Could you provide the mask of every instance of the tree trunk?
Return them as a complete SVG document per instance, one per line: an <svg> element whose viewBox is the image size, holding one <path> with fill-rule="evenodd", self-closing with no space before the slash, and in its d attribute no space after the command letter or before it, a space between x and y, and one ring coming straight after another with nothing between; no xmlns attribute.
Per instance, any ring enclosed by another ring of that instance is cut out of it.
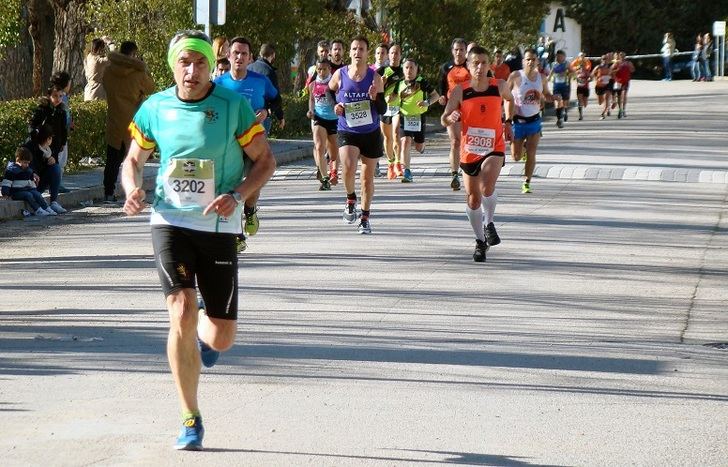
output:
<svg viewBox="0 0 728 467"><path fill-rule="evenodd" d="M307 77L307 70L316 53L316 43L310 39L306 39L301 41L296 51L298 62L297 74L293 83L293 91L297 94L304 88Z"/></svg>
<svg viewBox="0 0 728 467"><path fill-rule="evenodd" d="M32 90L33 95L39 96L44 92L52 72L52 63L53 58L52 54L54 38L54 19L52 10L48 0L29 0L27 7L27 28L31 39L32 47L32 81L33 85Z"/></svg>
<svg viewBox="0 0 728 467"><path fill-rule="evenodd" d="M33 96L33 65L32 61L33 55L31 39L27 30L23 28L20 33L20 42L15 46L9 47L4 51L3 65L0 69L0 100L10 100L22 98L27 98Z"/></svg>
<svg viewBox="0 0 728 467"><path fill-rule="evenodd" d="M55 46L53 56L53 72L66 71L71 75L72 91L82 90L86 82L84 73L83 60L83 53L85 45L85 36L91 30L85 19L86 0L51 0L55 18L54 30L55 34Z"/></svg>

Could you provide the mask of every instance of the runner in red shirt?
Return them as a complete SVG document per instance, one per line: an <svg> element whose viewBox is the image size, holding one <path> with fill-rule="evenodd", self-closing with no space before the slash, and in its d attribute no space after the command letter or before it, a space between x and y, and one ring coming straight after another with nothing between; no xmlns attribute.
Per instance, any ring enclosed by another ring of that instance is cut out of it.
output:
<svg viewBox="0 0 728 467"><path fill-rule="evenodd" d="M634 65L628 59L627 61L625 52L618 52L616 60L612 67L615 78L614 90L619 108L618 114L618 118L627 117L626 113L627 95L632 74L634 73L635 69Z"/></svg>

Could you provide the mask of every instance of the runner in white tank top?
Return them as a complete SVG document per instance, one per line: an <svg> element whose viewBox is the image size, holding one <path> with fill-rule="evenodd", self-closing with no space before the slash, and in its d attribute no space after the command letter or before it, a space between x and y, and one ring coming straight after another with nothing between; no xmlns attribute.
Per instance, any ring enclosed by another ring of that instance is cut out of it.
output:
<svg viewBox="0 0 728 467"><path fill-rule="evenodd" d="M520 85L513 90L514 100L515 98L516 115L524 117L532 117L540 112L542 90L544 89L540 73L536 73L536 80L529 80L527 73L523 70L518 70L520 77Z"/></svg>
<svg viewBox="0 0 728 467"><path fill-rule="evenodd" d="M561 95L554 96L549 90L546 81L542 79L538 69L538 59L535 50L527 49L524 54L523 65L523 70L514 71L508 78L508 85L514 97L514 101L508 103L506 111L506 121L512 121L513 133L513 138L511 142L511 152L514 160L519 161L523 156L525 160L524 179L522 187L522 193L531 193L530 182L535 169L536 157L536 152L541 132L541 123L540 108L542 98L548 102L561 101ZM526 154L522 154L525 146Z"/></svg>

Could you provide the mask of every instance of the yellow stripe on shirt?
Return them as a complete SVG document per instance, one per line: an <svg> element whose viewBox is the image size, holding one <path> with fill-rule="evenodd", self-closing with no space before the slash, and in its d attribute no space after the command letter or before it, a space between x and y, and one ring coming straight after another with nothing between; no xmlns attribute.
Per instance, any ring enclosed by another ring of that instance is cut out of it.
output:
<svg viewBox="0 0 728 467"><path fill-rule="evenodd" d="M235 137L242 148L246 147L257 135L266 133L263 127L260 123L256 123L241 135Z"/></svg>
<svg viewBox="0 0 728 467"><path fill-rule="evenodd" d="M132 120L128 128L130 132L132 138L141 148L145 150L149 150L154 149L156 145L155 141L148 139L136 125Z"/></svg>

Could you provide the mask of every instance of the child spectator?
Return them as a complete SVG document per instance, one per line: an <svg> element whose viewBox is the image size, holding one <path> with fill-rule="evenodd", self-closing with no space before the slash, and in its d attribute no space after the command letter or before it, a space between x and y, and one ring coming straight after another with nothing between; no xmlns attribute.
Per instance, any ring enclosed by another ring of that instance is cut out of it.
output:
<svg viewBox="0 0 728 467"><path fill-rule="evenodd" d="M32 161L31 166L34 172L39 176L38 191L42 193L49 188L51 201L50 208L58 214L67 212L57 201L58 195L58 187L60 183L60 168L55 158L52 154L52 148L54 140L53 128L48 124L46 124L31 132L31 139L22 146L26 148L32 153Z"/></svg>
<svg viewBox="0 0 728 467"><path fill-rule="evenodd" d="M65 106L66 118L66 128L68 133L73 130L73 122L70 110L69 100L69 96L71 85L71 79L70 74L64 71L60 71L53 74L51 78L51 84L58 87L63 90L62 100ZM67 163L68 157L68 140L66 143L58 155L58 163L60 164L61 174L61 182L59 188L59 193L66 193L71 191L63 186L62 181L63 172Z"/></svg>
<svg viewBox="0 0 728 467"><path fill-rule="evenodd" d="M7 167L5 172L1 190L2 196L9 197L14 200L22 201L26 202L37 216L54 216L58 214L52 209L48 205L41 194L36 188L36 176L30 166L33 156L31 152L25 147L20 147L16 150L15 157L15 162L10 162Z"/></svg>

